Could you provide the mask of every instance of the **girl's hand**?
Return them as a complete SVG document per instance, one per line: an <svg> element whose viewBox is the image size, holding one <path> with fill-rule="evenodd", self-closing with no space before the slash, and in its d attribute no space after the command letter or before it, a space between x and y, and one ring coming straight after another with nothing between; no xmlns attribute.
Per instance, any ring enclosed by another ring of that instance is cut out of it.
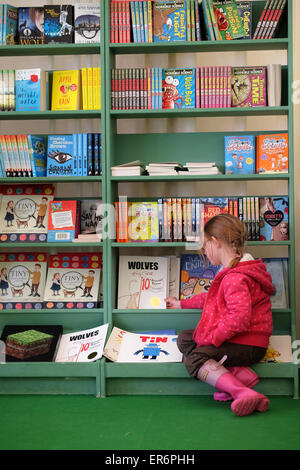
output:
<svg viewBox="0 0 300 470"><path fill-rule="evenodd" d="M169 309L181 309L181 305L180 300L179 300L174 297L169 297L165 299L166 304L166 308Z"/></svg>

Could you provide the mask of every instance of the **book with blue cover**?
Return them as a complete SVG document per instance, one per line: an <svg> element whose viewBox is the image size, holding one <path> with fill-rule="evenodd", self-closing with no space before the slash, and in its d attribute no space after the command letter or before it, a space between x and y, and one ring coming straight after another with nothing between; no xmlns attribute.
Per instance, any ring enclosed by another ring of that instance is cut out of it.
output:
<svg viewBox="0 0 300 470"><path fill-rule="evenodd" d="M18 8L14 6L5 3L2 7L2 15L3 13L2 22L2 45L14 45L18 43L17 38L17 34L18 12ZM0 42L1 45L1 39Z"/></svg>
<svg viewBox="0 0 300 470"><path fill-rule="evenodd" d="M22 111L29 112L46 110L46 74L44 70L38 69L19 69L15 71L15 79L16 111Z"/></svg>
<svg viewBox="0 0 300 470"><path fill-rule="evenodd" d="M163 69L162 82L162 108L165 109L188 108L195 108L195 68L174 68L172 69Z"/></svg>
<svg viewBox="0 0 300 470"><path fill-rule="evenodd" d="M240 175L245 174L251 174L255 173L255 136L251 135L246 135L242 136L225 136L225 174L236 174Z"/></svg>
<svg viewBox="0 0 300 470"><path fill-rule="evenodd" d="M73 169L73 135L48 135L47 160L47 176L74 176Z"/></svg>
<svg viewBox="0 0 300 470"><path fill-rule="evenodd" d="M20 7L18 10L18 32L19 42L21 45L40 44L44 43L44 7Z"/></svg>
<svg viewBox="0 0 300 470"><path fill-rule="evenodd" d="M32 177L43 177L47 175L47 157L45 145L45 140L43 136L28 134L28 144L30 153L32 173Z"/></svg>
<svg viewBox="0 0 300 470"><path fill-rule="evenodd" d="M162 42L187 41L186 7L186 0L165 0L153 2L153 38L154 42Z"/></svg>
<svg viewBox="0 0 300 470"><path fill-rule="evenodd" d="M221 266L215 266L211 264L205 255L197 254L181 254L180 277L180 299L187 299L204 292L208 291L211 284L218 271L220 270Z"/></svg>

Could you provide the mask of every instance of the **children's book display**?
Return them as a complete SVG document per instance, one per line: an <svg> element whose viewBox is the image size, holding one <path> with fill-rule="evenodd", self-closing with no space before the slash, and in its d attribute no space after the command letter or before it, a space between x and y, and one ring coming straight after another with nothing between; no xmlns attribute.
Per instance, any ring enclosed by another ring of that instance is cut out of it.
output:
<svg viewBox="0 0 300 470"><path fill-rule="evenodd" d="M95 308L100 306L100 286L102 271L102 253L68 253L64 254L61 253L49 256L48 270L44 298L45 308L49 309L58 308Z"/></svg>
<svg viewBox="0 0 300 470"><path fill-rule="evenodd" d="M255 173L255 136L247 135L249 136L225 136L225 174L251 174Z"/></svg>
<svg viewBox="0 0 300 470"><path fill-rule="evenodd" d="M46 242L48 229L48 215L49 203L53 200L54 194L54 185L4 185L1 189L2 195L0 213L0 242L23 242L27 243L36 242Z"/></svg>
<svg viewBox="0 0 300 470"><path fill-rule="evenodd" d="M0 310L23 309L41 309L43 304L44 293L47 271L47 257L45 253L35 253L28 252L24 253L0 253Z"/></svg>
<svg viewBox="0 0 300 470"><path fill-rule="evenodd" d="M260 240L265 241L284 241L289 240L289 200L288 196L281 196L275 197L261 197L259 203L260 201Z"/></svg>
<svg viewBox="0 0 300 470"><path fill-rule="evenodd" d="M188 108L195 108L195 68L176 69L163 69L162 84L162 109Z"/></svg>
<svg viewBox="0 0 300 470"><path fill-rule="evenodd" d="M80 4L76 3L74 7L74 43L100 43L100 5L96 3L95 4L91 3Z"/></svg>
<svg viewBox="0 0 300 470"><path fill-rule="evenodd" d="M197 254L181 254L180 275L180 299L187 299L191 297L208 291L211 284L218 271L220 270L221 266L213 266L209 261L205 255Z"/></svg>
<svg viewBox="0 0 300 470"><path fill-rule="evenodd" d="M64 110L77 110L81 109L81 104L82 100L81 95L82 91L81 86L81 75L80 70L53 70L52 91L52 95L51 110L55 111Z"/></svg>
<svg viewBox="0 0 300 470"><path fill-rule="evenodd" d="M104 349L103 355L111 361L123 363L129 362L142 363L151 363L182 362L182 355L178 348L176 343L177 337L176 335L172 335L149 333L133 333L114 327L109 337Z"/></svg>

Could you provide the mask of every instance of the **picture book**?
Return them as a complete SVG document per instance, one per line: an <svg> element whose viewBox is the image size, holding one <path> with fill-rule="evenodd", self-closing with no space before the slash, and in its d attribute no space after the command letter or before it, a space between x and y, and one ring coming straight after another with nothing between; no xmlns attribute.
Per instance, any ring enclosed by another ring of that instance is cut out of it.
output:
<svg viewBox="0 0 300 470"><path fill-rule="evenodd" d="M129 206L128 213L129 222L128 231L129 241L134 242L154 242L159 241L158 218L158 205L157 201L155 202L141 201L143 202L131 202Z"/></svg>
<svg viewBox="0 0 300 470"><path fill-rule="evenodd" d="M239 14L241 18L245 33L244 37L240 39L251 39L252 37L252 1L246 0L237 0L236 3L238 8Z"/></svg>
<svg viewBox="0 0 300 470"><path fill-rule="evenodd" d="M62 335L60 339L55 358L55 362L92 362L101 358L102 356L108 328L108 323L97 327Z"/></svg>
<svg viewBox="0 0 300 470"><path fill-rule="evenodd" d="M168 288L169 257L141 256L131 256L121 255L119 258L118 296L118 309L164 309L166 308L164 299L168 296L169 286Z"/></svg>
<svg viewBox="0 0 300 470"><path fill-rule="evenodd" d="M52 93L51 110L77 110L81 109L81 75L80 70L61 70L59 71L53 71L52 89Z"/></svg>
<svg viewBox="0 0 300 470"><path fill-rule="evenodd" d="M74 43L100 43L100 4L94 3L90 3L80 4L76 3L74 7Z"/></svg>
<svg viewBox="0 0 300 470"><path fill-rule="evenodd" d="M272 282L275 290L271 297L272 308L282 308L284 309L289 308L289 293L288 270L288 258L264 258L263 260L266 266L266 267L272 278Z"/></svg>
<svg viewBox="0 0 300 470"><path fill-rule="evenodd" d="M233 107L246 107L267 106L266 89L266 67L264 66L253 67L249 66L243 67L232 67L231 74L231 103Z"/></svg>
<svg viewBox="0 0 300 470"><path fill-rule="evenodd" d="M228 211L228 198L226 197L209 197L205 198L201 198L201 203L203 204L204 208L204 225L210 219L216 215L220 214L221 213L227 213Z"/></svg>
<svg viewBox="0 0 300 470"><path fill-rule="evenodd" d="M0 44L11 45L18 44L17 32L18 20L18 8L8 4L2 5L3 10L2 25L0 25L0 32L2 30L2 42L1 39L1 33L0 36Z"/></svg>
<svg viewBox="0 0 300 470"><path fill-rule="evenodd" d="M285 133L278 134L262 135L257 136L256 170L257 173L287 173L289 169L289 156L288 135L289 134Z"/></svg>
<svg viewBox="0 0 300 470"><path fill-rule="evenodd" d="M161 0L153 2L153 42L187 41L186 9L186 4L185 0Z"/></svg>
<svg viewBox="0 0 300 470"><path fill-rule="evenodd" d="M5 185L2 189L2 196L0 210L0 242L45 242L47 239L48 223L48 213L49 203L53 200L54 192L54 186L49 184L41 185Z"/></svg>
<svg viewBox="0 0 300 470"><path fill-rule="evenodd" d="M47 176L73 176L73 135L48 135L47 158Z"/></svg>
<svg viewBox="0 0 300 470"><path fill-rule="evenodd" d="M239 10L236 3L236 0L208 0L208 4L212 7L212 15L216 21L217 26L222 40L231 40L243 38L245 36L245 32L242 19L239 13Z"/></svg>
<svg viewBox="0 0 300 470"><path fill-rule="evenodd" d="M181 254L180 275L180 299L187 299L194 296L208 291L211 284L218 271L220 270L221 266L213 266L209 261L205 255L197 254Z"/></svg>
<svg viewBox="0 0 300 470"><path fill-rule="evenodd" d="M46 284L44 298L45 308L49 309L56 308L70 308L70 304L74 308L93 308L99 306L99 294L101 278L102 264L102 253L68 253L65 254L61 253L49 256L49 260Z"/></svg>
<svg viewBox="0 0 300 470"><path fill-rule="evenodd" d="M195 68L175 68L173 69L163 69L162 93L162 109L188 108L195 108Z"/></svg>
<svg viewBox="0 0 300 470"><path fill-rule="evenodd" d="M177 335L154 334L140 333L133 333L119 329L118 327L114 327L109 337L104 349L103 355L114 362L126 363L124 362L138 362L147 363L148 361L152 363L181 362L182 360L182 355L177 346Z"/></svg>
<svg viewBox="0 0 300 470"><path fill-rule="evenodd" d="M8 325L4 326L1 337L1 341L5 342L5 362L52 362L54 359L57 346L63 330L62 325L30 325Z"/></svg>
<svg viewBox="0 0 300 470"><path fill-rule="evenodd" d="M103 216L102 203L102 199L81 199L80 231L81 234L102 234L102 222Z"/></svg>
<svg viewBox="0 0 300 470"><path fill-rule="evenodd" d="M28 146L30 155L32 174L33 177L43 177L47 175L47 155L45 145L45 138L42 136L29 134L27 137L28 141Z"/></svg>
<svg viewBox="0 0 300 470"><path fill-rule="evenodd" d="M43 298L46 279L47 265L47 255L44 253L37 253L28 252L24 253L0 253L0 306L1 310L6 309L16 309L41 308Z"/></svg>
<svg viewBox="0 0 300 470"><path fill-rule="evenodd" d="M46 110L46 75L45 71L37 68L38 69L23 69L15 70L15 85L16 107L16 111L41 111Z"/></svg>
<svg viewBox="0 0 300 470"><path fill-rule="evenodd" d="M259 197L260 215L260 240L265 241L282 241L289 240L289 200L288 196L280 196L274 197Z"/></svg>
<svg viewBox="0 0 300 470"><path fill-rule="evenodd" d="M78 224L76 225L78 209L78 201L74 200L66 200L58 201L56 200L49 203L48 229L47 240L49 242L66 242L71 241L77 236L78 232Z"/></svg>
<svg viewBox="0 0 300 470"><path fill-rule="evenodd" d="M44 7L20 7L18 10L18 30L19 42L21 45L42 44L44 43Z"/></svg>
<svg viewBox="0 0 300 470"><path fill-rule="evenodd" d="M73 6L68 4L62 5L44 5L44 40L46 44L53 43L72 43L74 36L74 15Z"/></svg>
<svg viewBox="0 0 300 470"><path fill-rule="evenodd" d="M274 335L270 337L269 344L267 351L264 357L260 362L275 363L282 363L293 362L292 347L292 343L291 336L287 335Z"/></svg>
<svg viewBox="0 0 300 470"><path fill-rule="evenodd" d="M255 173L255 136L251 135L246 135L244 136L225 136L225 174L251 174Z"/></svg>

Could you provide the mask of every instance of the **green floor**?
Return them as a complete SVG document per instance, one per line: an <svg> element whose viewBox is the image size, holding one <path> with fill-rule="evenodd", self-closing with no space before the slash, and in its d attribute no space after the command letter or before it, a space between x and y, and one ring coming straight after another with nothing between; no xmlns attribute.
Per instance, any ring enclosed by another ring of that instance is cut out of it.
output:
<svg viewBox="0 0 300 470"><path fill-rule="evenodd" d="M268 412L262 414L258 413L242 418L236 416L231 412L229 403L215 403L211 397L137 396L110 397L103 399L98 399L92 396L0 396L0 423L1 429L0 450L104 450L164 450L169 449L196 450L247 450L300 450L300 401L287 397L271 397L271 406Z"/></svg>

